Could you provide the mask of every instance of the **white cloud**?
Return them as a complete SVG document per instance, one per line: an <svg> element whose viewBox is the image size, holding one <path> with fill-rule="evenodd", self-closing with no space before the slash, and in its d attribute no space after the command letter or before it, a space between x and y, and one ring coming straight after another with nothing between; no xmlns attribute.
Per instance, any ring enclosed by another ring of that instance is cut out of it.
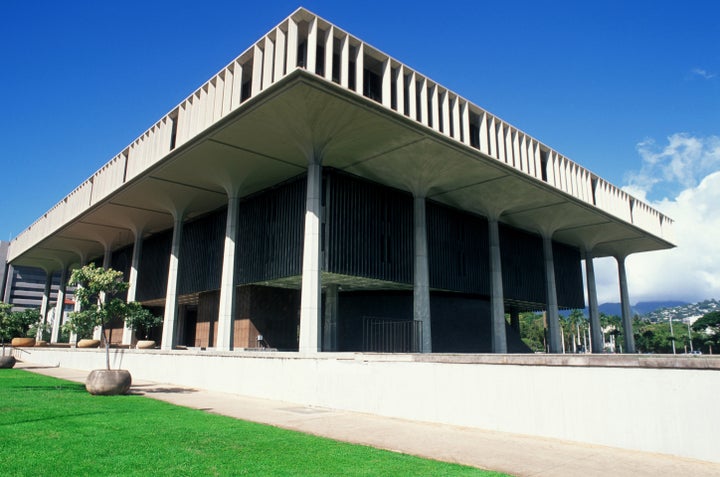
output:
<svg viewBox="0 0 720 477"><path fill-rule="evenodd" d="M693 75L699 76L704 79L711 79L717 76L716 74L712 73L700 68L695 68L691 71Z"/></svg>
<svg viewBox="0 0 720 477"><path fill-rule="evenodd" d="M636 254L629 257L626 264L631 298L631 302L655 300L673 300L696 301L708 298L720 298L720 137L712 136L703 138L680 133L668 137L668 145L658 150L653 141L645 141L637 146L643 162L642 170L628 176L631 181L625 189L642 199L658 189L677 192L649 202L653 206L674 220L675 249ZM618 302L617 265L613 259L596 260L596 268L599 302Z"/></svg>
<svg viewBox="0 0 720 477"><path fill-rule="evenodd" d="M674 197L686 189L694 187L706 176L720 168L720 137L715 135L704 138L692 136L686 133L676 133L667 138L668 143L665 147L659 148L653 139L647 139L637 145L637 150L642 160L642 166L640 170L631 172L626 175L626 190L640 198L656 196L667 197Z"/></svg>

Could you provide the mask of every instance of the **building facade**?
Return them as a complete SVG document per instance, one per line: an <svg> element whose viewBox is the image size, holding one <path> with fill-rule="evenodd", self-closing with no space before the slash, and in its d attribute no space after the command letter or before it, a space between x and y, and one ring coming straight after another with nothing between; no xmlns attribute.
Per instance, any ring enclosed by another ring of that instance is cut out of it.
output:
<svg viewBox="0 0 720 477"><path fill-rule="evenodd" d="M165 317L156 337L164 350L184 346L222 350L264 348L312 353L323 351L434 352L527 352L506 316L529 310L547 312L549 350L560 353L558 309L584 307L581 261L585 259L594 351L602 351L592 258L613 255L617 260L626 327L631 322L624 259L632 253L670 248L672 220L492 114L310 12L300 8L193 93L10 243L7 260L14 266L37 267L60 278L58 292L64 296L69 269L91 262L123 271L131 285L126 299L140 301ZM118 323L112 339L131 345L132 335ZM634 352L631 333L624 349Z"/></svg>
<svg viewBox="0 0 720 477"><path fill-rule="evenodd" d="M66 293L62 296L63 307L58 307L58 293L61 287L61 277L59 272L48 272L40 268L25 266L13 266L7 262L8 242L0 241L0 264L4 265L0 271L0 302L12 304L11 312L22 311L28 309L38 309L51 327L55 322L57 316L61 325L67 317L67 313L72 310L74 305L73 296L73 288L66 287Z"/></svg>

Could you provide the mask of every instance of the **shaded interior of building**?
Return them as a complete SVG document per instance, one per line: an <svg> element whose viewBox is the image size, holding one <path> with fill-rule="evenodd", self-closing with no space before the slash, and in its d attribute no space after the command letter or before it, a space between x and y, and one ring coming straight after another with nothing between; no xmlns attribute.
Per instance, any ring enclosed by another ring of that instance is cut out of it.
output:
<svg viewBox="0 0 720 477"><path fill-rule="evenodd" d="M326 167L323 173L321 253L323 297L322 350L331 351L416 352L422 343L420 322L413 322L413 195ZM239 234L235 275L236 299L233 345L235 349L269 348L289 351L298 349L306 175L302 175L242 199L239 211ZM426 209L433 352L491 353L490 289L488 219L428 200ZM175 345L191 347L214 347L216 339L223 251L227 208L222 208L183 224L179 271L179 307ZM546 294L542 237L502 224L500 233L505 313L545 310ZM165 304L172 229L144 237L138 275L136 299L161 316ZM559 307L584 308L580 250L554 241L553 250ZM111 266L130 276L132 245L113 252ZM516 328L507 324L508 352L528 352ZM110 325L113 343L122 340L122 322ZM161 329L151 337L160 342Z"/></svg>

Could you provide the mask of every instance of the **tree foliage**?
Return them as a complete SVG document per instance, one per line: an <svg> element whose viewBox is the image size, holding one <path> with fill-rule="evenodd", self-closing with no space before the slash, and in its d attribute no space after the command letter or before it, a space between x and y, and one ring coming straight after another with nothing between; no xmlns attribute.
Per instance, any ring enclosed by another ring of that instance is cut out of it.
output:
<svg viewBox="0 0 720 477"><path fill-rule="evenodd" d="M100 326L101 332L101 337L105 344L107 369L110 369L109 360L109 342L105 334L106 327L112 322L117 320L133 322L138 325L147 320L148 311L143 308L139 303L129 303L117 296L128 290L129 283L123 280L123 273L110 268L106 269L100 268L91 263L79 269L74 270L68 283L77 286L75 297L80 304L80 311L70 312L68 322L65 326L66 331L76 333L80 339L91 337L95 328Z"/></svg>
<svg viewBox="0 0 720 477"><path fill-rule="evenodd" d="M696 331L703 332L709 330L716 334L720 332L720 311L714 311L706 314L702 317L694 322L692 328Z"/></svg>
<svg viewBox="0 0 720 477"><path fill-rule="evenodd" d="M669 322L653 323L635 316L632 321L632 331L638 353L673 353L673 341L678 353L701 350L705 353L720 349L720 312L714 311L697 320L688 331L688 324L678 321L673 322L672 334ZM590 322L581 310L573 310L566 316L560 318L560 325L563 332L566 352L583 351ZM542 352L546 350L545 341L545 326L542 314L530 313L520 313L521 336L526 345L535 352ZM605 343L615 341L615 352L620 352L624 342L624 330L619 316L600 313L600 322ZM573 339L575 344L573 349Z"/></svg>
<svg viewBox="0 0 720 477"><path fill-rule="evenodd" d="M560 324L562 331L562 335L564 338L564 347L567 352L579 352L583 350L587 341L587 333L589 329L589 320L584 314L582 310L574 309L566 316L560 316Z"/></svg>
<svg viewBox="0 0 720 477"><path fill-rule="evenodd" d="M704 350L711 353L720 349L720 312L716 311L706 314L695 322L691 328L696 332L696 339Z"/></svg>
<svg viewBox="0 0 720 477"><path fill-rule="evenodd" d="M126 318L126 324L138 333L138 335L144 339L148 339L151 331L155 328L163 323L163 318L159 316L153 315L151 311L143 307L138 302L132 302L127 304L131 311Z"/></svg>
<svg viewBox="0 0 720 477"><path fill-rule="evenodd" d="M80 305L80 311L70 312L65 328L68 332L76 333L80 339L85 338L91 338L96 327L101 327L104 335L105 326L115 318L124 318L124 309L127 304L121 299L115 296L127 290L129 284L123 280L123 273L112 269L98 268L92 263L79 269L74 270L68 284L77 286L75 298Z"/></svg>
<svg viewBox="0 0 720 477"><path fill-rule="evenodd" d="M520 313L519 318L520 324L521 338L526 345L534 352L543 352L546 350L545 329L543 315L536 313L529 312L527 313Z"/></svg>
<svg viewBox="0 0 720 477"><path fill-rule="evenodd" d="M17 337L33 336L37 333L38 329L44 329L44 325L40 320L40 312L36 309L27 309L20 311L11 311L12 305L0 302L0 338L3 343Z"/></svg>

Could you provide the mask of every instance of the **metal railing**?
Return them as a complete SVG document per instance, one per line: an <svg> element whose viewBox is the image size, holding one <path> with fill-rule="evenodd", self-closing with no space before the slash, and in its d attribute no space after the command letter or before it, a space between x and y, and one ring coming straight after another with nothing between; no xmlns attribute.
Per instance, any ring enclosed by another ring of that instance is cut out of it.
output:
<svg viewBox="0 0 720 477"><path fill-rule="evenodd" d="M390 318L372 317L363 317L363 351L372 352L395 353L413 353L420 352L422 345L422 321L399 320Z"/></svg>

